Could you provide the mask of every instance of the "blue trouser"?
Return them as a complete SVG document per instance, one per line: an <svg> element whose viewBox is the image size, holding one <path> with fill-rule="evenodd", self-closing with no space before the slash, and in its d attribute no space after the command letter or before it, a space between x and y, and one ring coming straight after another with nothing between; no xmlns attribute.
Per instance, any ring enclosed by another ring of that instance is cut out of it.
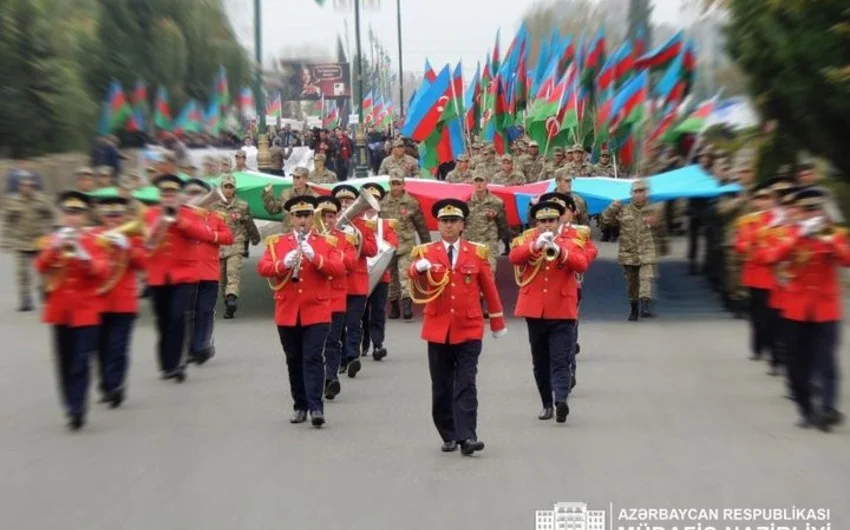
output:
<svg viewBox="0 0 850 530"><path fill-rule="evenodd" d="M99 389L104 394L123 389L129 365L129 352L134 322L137 315L133 313L103 313L101 317L101 324L99 332L98 353L100 384Z"/></svg>
<svg viewBox="0 0 850 530"><path fill-rule="evenodd" d="M72 327L63 325L53 325L54 346L61 399L68 414L84 414L86 410L86 401L89 383L89 362L90 356L97 348L98 344L99 326Z"/></svg>
<svg viewBox="0 0 850 530"><path fill-rule="evenodd" d="M191 339L189 347L189 354L193 359L206 355L211 357L214 353L214 341L213 336L215 317L215 311L219 287L219 281L200 281L193 290L195 295L193 300L190 320L192 327Z"/></svg>
<svg viewBox="0 0 850 530"><path fill-rule="evenodd" d="M386 314L386 307L388 295L388 283L379 282L375 287L372 293L368 298L362 321L363 337L362 341L363 347L363 351L367 351L372 343L376 348L383 347L385 336Z"/></svg>
<svg viewBox="0 0 850 530"><path fill-rule="evenodd" d="M326 382L338 380L338 373L342 357L342 345L341 338L345 322L346 312L335 312L331 314L331 321L327 335L324 348L325 364L325 378Z"/></svg>
<svg viewBox="0 0 850 530"><path fill-rule="evenodd" d="M566 401L569 395L572 375L571 367L574 362L574 337L576 320L554 319L526 318L531 349L534 378L544 407L551 407L553 402Z"/></svg>
<svg viewBox="0 0 850 530"><path fill-rule="evenodd" d="M159 367L164 375L169 375L183 370L183 361L182 354L185 341L186 314L190 301L190 297L194 288L194 284L184 283L186 284L173 284L151 287L151 295L158 334L157 348Z"/></svg>
<svg viewBox="0 0 850 530"><path fill-rule="evenodd" d="M826 411L835 409L838 392L838 374L836 354L836 347L838 342L840 322L804 322L787 320L788 327L785 331L785 341L788 358L788 364L793 394L801 413L805 416L811 416L814 410L811 401L811 380L819 380L822 386L822 409Z"/></svg>
<svg viewBox="0 0 850 530"><path fill-rule="evenodd" d="M479 357L482 347L482 340L472 340L457 344L448 344L428 342L428 357L432 388L432 419L443 441L463 441L469 439L477 439L477 410L478 406L476 381Z"/></svg>
<svg viewBox="0 0 850 530"><path fill-rule="evenodd" d="M365 308L367 297L364 295L348 295L346 305L345 329L344 348L344 362L348 363L355 359L359 358L361 354L362 340L363 335L362 318Z"/></svg>
<svg viewBox="0 0 850 530"><path fill-rule="evenodd" d="M298 323L294 326L278 326L278 334L285 354L291 393L294 401L294 410L307 411L323 411L323 395L325 383L325 373L323 351L329 327L329 323L322 323L305 326Z"/></svg>

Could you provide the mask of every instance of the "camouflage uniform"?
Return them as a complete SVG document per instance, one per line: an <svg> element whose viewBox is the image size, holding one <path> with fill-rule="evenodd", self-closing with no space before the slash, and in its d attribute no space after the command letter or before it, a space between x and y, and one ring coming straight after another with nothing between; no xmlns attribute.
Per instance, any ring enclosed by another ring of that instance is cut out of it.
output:
<svg viewBox="0 0 850 530"><path fill-rule="evenodd" d="M382 160L378 173L380 175L388 175L393 171L399 171L406 177L417 177L419 174L419 164L415 157L405 154L398 158L394 153ZM404 147L404 141L398 140L393 143L393 148Z"/></svg>
<svg viewBox="0 0 850 530"><path fill-rule="evenodd" d="M725 268L724 273L723 290L731 304L737 310L746 298L746 291L741 284L741 278L742 256L736 252L734 247L736 236L738 219L747 214L749 209L747 199L738 195L727 195L718 199L717 210L723 225L723 247Z"/></svg>
<svg viewBox="0 0 850 530"><path fill-rule="evenodd" d="M323 166L326 159L325 154L319 153L314 156L314 161L322 162L322 166L323 168L321 172L314 166L314 170L310 171L308 175L308 182L315 184L335 184L338 180L337 174Z"/></svg>
<svg viewBox="0 0 850 530"><path fill-rule="evenodd" d="M574 223L581 225L589 225L590 221L586 202L581 196L572 191L568 192L563 191L561 192L570 195L573 200L576 207ZM557 182L568 179L572 182L573 178L568 172L567 168L563 167L555 171L554 176L556 180L556 191L558 191L557 186ZM535 224L534 219L529 219L528 223L531 225Z"/></svg>
<svg viewBox="0 0 850 530"><path fill-rule="evenodd" d="M592 177L608 177L613 178L617 177L616 170L614 164L610 161L606 164L598 163L593 166L590 172Z"/></svg>
<svg viewBox="0 0 850 530"><path fill-rule="evenodd" d="M492 145L484 148L483 153L480 158L476 163L473 169L474 174L481 174L490 182L494 182L493 178L495 174L501 170L501 165L495 160L495 151Z"/></svg>
<svg viewBox="0 0 850 530"><path fill-rule="evenodd" d="M271 215L277 215L282 213L284 203L292 197L300 195L317 196L317 194L309 185L301 190L297 190L293 187L283 191L279 198L275 198L273 194L272 186L268 185L262 192L262 197L265 210ZM284 215L282 221L282 232L287 232L291 227L291 221L288 215ZM299 167L293 171L302 174L308 174L307 168Z"/></svg>
<svg viewBox="0 0 850 530"><path fill-rule="evenodd" d="M469 168L465 171L455 168L446 175L445 181L451 183L460 183L471 184L474 173Z"/></svg>
<svg viewBox="0 0 850 530"><path fill-rule="evenodd" d="M54 218L54 211L53 206L47 197L38 191L31 198L19 193L8 196L4 202L4 216L3 247L8 248L15 252L16 262L16 282L21 304L21 310L28 310L32 309L31 293L32 289L32 263L39 249L39 240L51 231Z"/></svg>
<svg viewBox="0 0 850 530"><path fill-rule="evenodd" d="M657 263L658 249L663 239L663 227L662 218L657 208L647 202L640 207L632 203L627 205L611 204L602 214L601 218L603 226L618 226L620 230L618 261L623 267L627 285L628 296L635 314L638 301L648 303L653 297L653 281L655 277L655 264ZM640 186L647 187L644 181L636 181L633 185L633 191ZM654 217L654 227L649 224L650 217Z"/></svg>
<svg viewBox="0 0 850 530"><path fill-rule="evenodd" d="M526 181L530 183L540 181L543 174L544 160L542 156L538 155L534 155L526 153L519 157L518 162L520 167L526 178Z"/></svg>
<svg viewBox="0 0 850 530"><path fill-rule="evenodd" d="M398 199L388 193L381 202L381 217L387 219L395 219L399 222L396 228L399 244L394 257L388 268L391 276L388 298L389 302L396 302L400 299L410 301L410 296L407 283L407 270L411 262L411 252L416 243L417 233L421 243L431 242L430 234L419 203L411 196L405 192ZM390 174L390 180L403 180L399 172L396 171Z"/></svg>
<svg viewBox="0 0 850 530"><path fill-rule="evenodd" d="M219 201L212 206L212 210L222 215L233 236L233 244L220 246L220 257L221 271L220 284L223 295L226 299L228 295L239 296L240 276L244 258L244 248L247 241L255 245L260 242L260 235L250 213L248 204L244 201L235 197L231 202ZM231 175L222 176L221 184L231 184L236 186L235 178Z"/></svg>
<svg viewBox="0 0 850 530"><path fill-rule="evenodd" d="M563 156L563 149L557 146L553 151L553 159L545 162L539 179L541 181L550 180L555 178L555 172L559 169L566 166L563 159L559 162L554 159L555 155L559 155Z"/></svg>
<svg viewBox="0 0 850 530"><path fill-rule="evenodd" d="M486 190L484 197L480 197L474 192L467 202L469 209L469 215L466 220L463 236L466 240L487 246L489 250L489 261L491 268L495 274L499 249L499 243L509 237L509 232L504 203L500 198Z"/></svg>
<svg viewBox="0 0 850 530"><path fill-rule="evenodd" d="M525 175L514 167L513 160L510 155L503 155L501 159L502 162L508 161L511 162L511 169L509 173L502 169L497 172L490 178L488 180L493 183L508 186L518 186L526 184Z"/></svg>

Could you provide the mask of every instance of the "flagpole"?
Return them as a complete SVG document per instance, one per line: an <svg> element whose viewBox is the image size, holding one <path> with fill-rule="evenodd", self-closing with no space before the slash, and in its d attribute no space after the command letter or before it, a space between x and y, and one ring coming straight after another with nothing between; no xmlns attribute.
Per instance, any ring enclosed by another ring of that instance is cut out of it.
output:
<svg viewBox="0 0 850 530"><path fill-rule="evenodd" d="M262 38L261 15L261 0L254 0L254 25L255 47L255 68L254 89L256 101L256 108L259 115L258 120L259 129L258 133L257 142L258 153L257 157L258 167L260 171L267 172L271 169L271 160L269 150L269 145L266 127L265 97L262 88L263 67L262 62Z"/></svg>
<svg viewBox="0 0 850 530"><path fill-rule="evenodd" d="M460 115L457 101L457 96L455 88L454 76L452 76L450 83L452 94L452 100L455 111L457 118L461 119L463 124L464 134L464 151L468 152L469 149L468 144L468 139L467 137L469 133L466 122L465 115L463 116ZM462 67L461 69L461 76L462 74ZM460 61L458 64L462 64Z"/></svg>
<svg viewBox="0 0 850 530"><path fill-rule="evenodd" d="M356 158L355 177L362 178L368 176L366 136L365 132L363 110L362 106L363 90L363 63L361 39L360 8L360 0L354 0L355 14L355 29L357 54L356 75L359 96L362 102L358 106L358 124L355 136L355 154Z"/></svg>
<svg viewBox="0 0 850 530"><path fill-rule="evenodd" d="M400 115L404 115L404 106L405 102L404 97L403 63L402 38L401 0L397 0L397 24L398 44L399 80L398 78L399 86L399 111Z"/></svg>

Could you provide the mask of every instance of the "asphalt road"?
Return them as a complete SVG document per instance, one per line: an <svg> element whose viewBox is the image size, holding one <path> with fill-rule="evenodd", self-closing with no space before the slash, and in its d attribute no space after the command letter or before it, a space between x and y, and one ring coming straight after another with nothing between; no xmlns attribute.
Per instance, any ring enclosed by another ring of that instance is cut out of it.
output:
<svg viewBox="0 0 850 530"><path fill-rule="evenodd" d="M441 453L439 439L430 421L429 381L424 343L418 338L420 323L390 322L388 329L389 357L379 363L369 359L355 380L344 379L342 395L325 406L328 423L323 430L287 423L291 408L284 362L271 315L273 306L268 286L254 275L255 256L245 270L243 304L236 320L216 323L217 357L206 366L191 369L187 383L178 385L158 379L153 352L154 334L147 305L135 333L128 403L114 412L94 403L86 429L73 435L64 429L57 398L48 333L35 314L15 313L13 259L0 256L0 275L9 279L0 288L0 327L6 347L0 357L0 507L0 529L255 529L280 528L422 529L455 528L516 530L534 527L535 510L550 509L556 501L582 501L597 509L648 508L831 507L831 528L846 528L850 518L850 446L847 426L829 434L795 429L795 411L783 395L782 380L765 376L766 365L747 360L747 324L723 314L701 280L688 276L683 262L667 261L660 268L658 320L628 324L623 279L613 260L615 247L603 243L601 257L586 277L577 386L571 400L571 414L565 426L536 420L539 405L533 381L524 322L511 319L507 337L496 342L487 334L479 374L479 436L488 446L473 458ZM498 279L509 309L516 295L509 268L502 265Z"/></svg>

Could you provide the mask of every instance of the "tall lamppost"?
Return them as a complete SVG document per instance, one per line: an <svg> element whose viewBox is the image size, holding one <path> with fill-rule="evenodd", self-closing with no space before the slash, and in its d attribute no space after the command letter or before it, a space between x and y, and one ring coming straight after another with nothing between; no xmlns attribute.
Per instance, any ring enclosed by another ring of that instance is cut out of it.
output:
<svg viewBox="0 0 850 530"><path fill-rule="evenodd" d="M358 104L358 123L355 135L355 177L360 178L368 177L368 154L366 140L366 134L362 104L363 94L363 79L361 37L360 24L360 0L354 0L355 14L355 34L357 55L356 76L359 97L361 101Z"/></svg>
<svg viewBox="0 0 850 530"><path fill-rule="evenodd" d="M403 73L402 33L401 6L401 0L397 0L397 22L398 44L398 53L399 57L398 61L399 65L398 75L399 89L399 112L400 116L404 115L404 108L405 102L404 98Z"/></svg>
<svg viewBox="0 0 850 530"><path fill-rule="evenodd" d="M254 0L255 58L256 63L255 68L254 91L256 102L258 132L257 141L257 147L258 151L257 160L260 171L267 172L271 167L271 161L269 151L269 141L266 128L266 117L265 100L262 83L263 78L262 55L261 3L261 0Z"/></svg>

